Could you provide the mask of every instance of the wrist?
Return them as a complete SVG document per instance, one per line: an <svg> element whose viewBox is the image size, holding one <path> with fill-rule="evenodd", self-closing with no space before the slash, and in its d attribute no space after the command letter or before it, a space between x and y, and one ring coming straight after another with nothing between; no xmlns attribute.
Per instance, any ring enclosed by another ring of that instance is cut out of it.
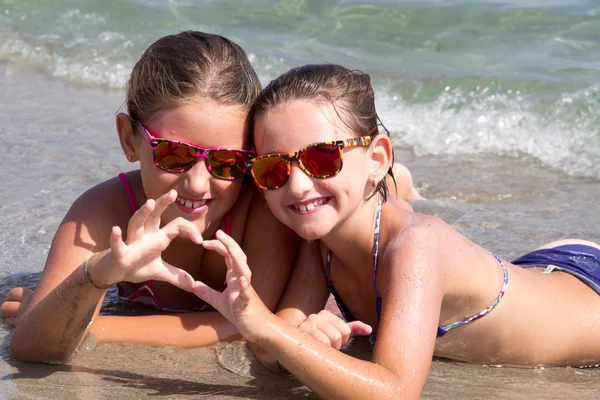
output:
<svg viewBox="0 0 600 400"><path fill-rule="evenodd" d="M108 285L98 281L93 278L90 266L92 258L99 253L94 253L90 252L83 265L83 268L86 280L88 282L98 289L103 290L110 288L113 285L111 284ZM96 263L92 263L97 266L97 261Z"/></svg>
<svg viewBox="0 0 600 400"><path fill-rule="evenodd" d="M290 332L286 332L286 328L293 326L285 320L272 313L265 321L263 330L254 343L254 346L259 348L268 355L260 357L261 362L267 366L267 368L274 372L289 376L293 375L278 359L278 353L281 357L281 353L277 349L281 350L281 347L285 341L290 339L294 340Z"/></svg>
<svg viewBox="0 0 600 400"><path fill-rule="evenodd" d="M248 341L260 346L269 351L270 348L277 339L278 336L284 335L282 331L282 324L288 322L274 314L270 313L261 320L263 321L260 325L260 330L257 331L252 340Z"/></svg>

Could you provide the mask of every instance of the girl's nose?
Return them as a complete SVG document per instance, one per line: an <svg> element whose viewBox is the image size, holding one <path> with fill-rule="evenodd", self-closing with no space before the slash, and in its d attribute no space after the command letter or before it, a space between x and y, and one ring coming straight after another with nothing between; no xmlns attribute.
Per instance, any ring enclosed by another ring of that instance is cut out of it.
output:
<svg viewBox="0 0 600 400"><path fill-rule="evenodd" d="M297 162L293 162L292 165L290 175L288 179L287 186L289 186L288 190L292 193L291 194L298 198L302 198L303 195L312 189L314 185L311 177L306 174L299 166Z"/></svg>
<svg viewBox="0 0 600 400"><path fill-rule="evenodd" d="M189 170L185 172L187 180L188 180L187 185L189 191L193 193L202 194L208 191L210 179L214 177L208 172L206 160L205 158L199 158L195 164Z"/></svg>

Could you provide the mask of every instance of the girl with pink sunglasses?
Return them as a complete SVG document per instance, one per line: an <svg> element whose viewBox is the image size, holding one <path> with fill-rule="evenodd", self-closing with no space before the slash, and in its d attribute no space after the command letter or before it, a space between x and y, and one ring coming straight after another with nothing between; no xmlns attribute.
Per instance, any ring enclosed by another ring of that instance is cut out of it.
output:
<svg viewBox="0 0 600 400"><path fill-rule="evenodd" d="M194 284L194 293L209 303L235 324L245 339L269 353L272 362L289 371L323 399L419 399L433 356L478 364L516 366L597 365L600 360L600 244L572 239L550 243L510 262L482 248L436 217L414 213L395 198L391 169L393 154L389 137L381 133L369 76L337 65L310 65L290 70L269 84L261 93L250 112L258 157L251 161L252 175L275 216L307 241L300 246L314 249L313 262L297 265L279 307L288 309L289 319L273 314L255 292L251 263L240 246L225 233L219 230L214 240L204 241L202 245L223 255L228 266L227 289L221 294L200 281ZM371 361L358 359L339 351L353 335L370 335L373 352ZM345 321L321 309L330 294L334 295Z"/></svg>
<svg viewBox="0 0 600 400"><path fill-rule="evenodd" d="M88 190L74 202L55 234L39 284L33 294L22 287L10 291L0 310L15 328L10 345L11 354L24 361L61 362L69 359L89 331L101 342L126 342L151 345L202 346L239 338L236 327L191 293L194 280L202 280L219 291L225 287L226 265L222 257L199 246L204 238L212 238L217 230L224 230L245 249L254 267L256 289L269 309L274 310L284 289L296 254L297 236L274 217L246 174L246 164L254 155L246 121L247 112L260 90L260 82L245 53L237 44L219 35L189 31L160 38L148 48L134 67L126 88L126 113L117 114L116 126L122 150L130 163L139 162L140 168L104 182ZM107 290L116 284L118 296L123 302L141 304L165 312L153 315L123 316L98 314Z"/></svg>

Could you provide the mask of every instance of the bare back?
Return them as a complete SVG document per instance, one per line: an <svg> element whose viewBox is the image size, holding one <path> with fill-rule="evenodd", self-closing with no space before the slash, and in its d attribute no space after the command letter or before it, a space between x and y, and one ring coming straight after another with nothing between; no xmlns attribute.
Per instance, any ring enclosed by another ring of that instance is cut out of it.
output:
<svg viewBox="0 0 600 400"><path fill-rule="evenodd" d="M587 365L600 363L600 296L576 277L563 272L544 274L534 268L523 268L504 261L508 272L508 283L505 294L497 306L488 315L452 330L446 335L436 340L434 355L478 364L523 366L542 365ZM443 239L421 243L430 252L438 255L435 259L441 261L432 269L442 276L444 292L440 313L439 325L451 324L486 309L494 302L503 286L503 268L497 259L488 251L480 247L438 218L402 212L406 219L403 242L411 241L411 232L425 228L433 231L435 236Z"/></svg>

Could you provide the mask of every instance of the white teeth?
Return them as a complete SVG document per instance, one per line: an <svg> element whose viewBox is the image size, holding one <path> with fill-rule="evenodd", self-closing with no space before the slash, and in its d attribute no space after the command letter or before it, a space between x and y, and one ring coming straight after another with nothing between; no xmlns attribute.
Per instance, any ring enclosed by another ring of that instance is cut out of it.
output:
<svg viewBox="0 0 600 400"><path fill-rule="evenodd" d="M310 211L323 204L327 201L326 200L325 198L321 198L311 203L295 206L294 207L302 212Z"/></svg>
<svg viewBox="0 0 600 400"><path fill-rule="evenodd" d="M177 202L184 206L185 207L191 209L196 209L206 204L207 200L194 201L194 202L180 198L177 198Z"/></svg>

